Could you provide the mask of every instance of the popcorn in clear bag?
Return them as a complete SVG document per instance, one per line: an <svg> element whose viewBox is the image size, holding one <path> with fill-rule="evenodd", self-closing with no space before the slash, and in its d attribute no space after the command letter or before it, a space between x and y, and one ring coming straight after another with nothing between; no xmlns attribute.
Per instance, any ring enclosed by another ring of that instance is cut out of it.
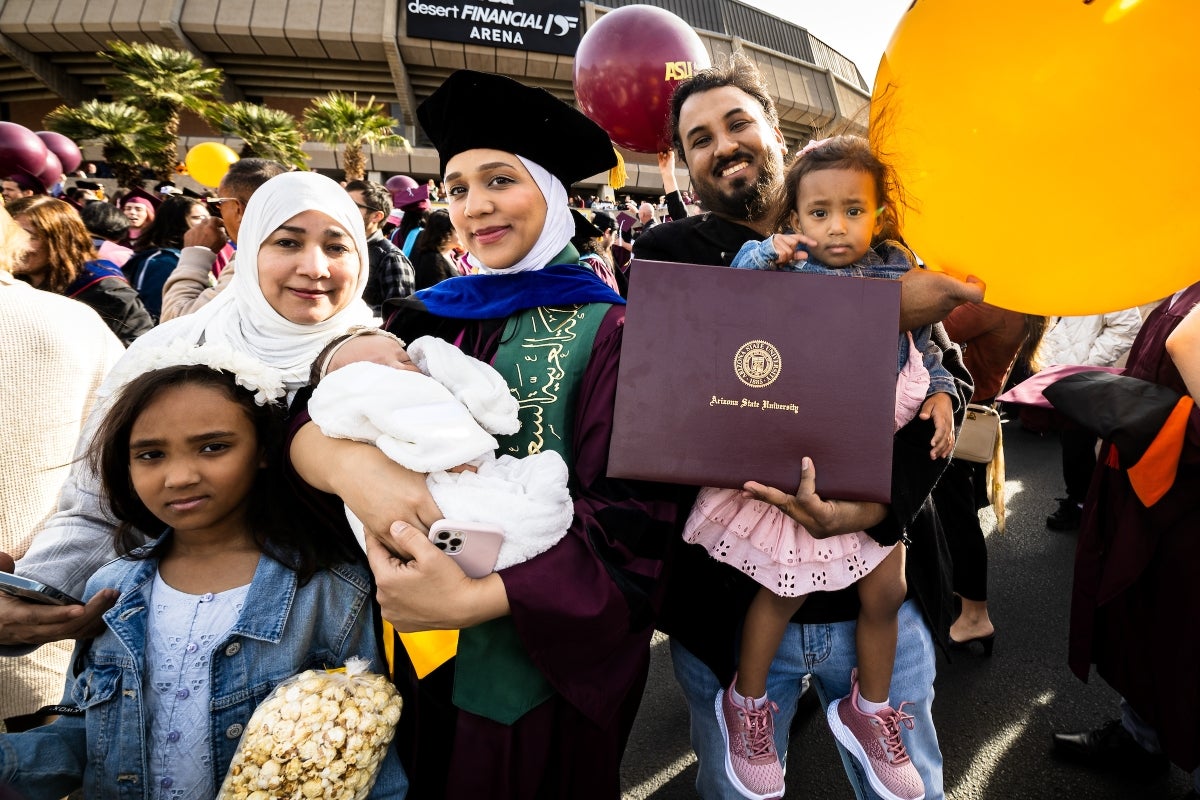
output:
<svg viewBox="0 0 1200 800"><path fill-rule="evenodd" d="M343 672L308 670L279 684L255 711L247 725L218 796L218 800L262 800L324 798L335 800L365 800L386 755L401 713L402 698L387 677L367 672L370 663L360 658L350 658Z"/></svg>

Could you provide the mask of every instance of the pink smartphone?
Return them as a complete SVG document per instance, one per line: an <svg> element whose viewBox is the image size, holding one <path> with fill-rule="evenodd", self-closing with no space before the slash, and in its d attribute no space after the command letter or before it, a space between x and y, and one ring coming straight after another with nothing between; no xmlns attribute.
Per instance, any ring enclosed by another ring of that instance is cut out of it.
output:
<svg viewBox="0 0 1200 800"><path fill-rule="evenodd" d="M428 537L437 547L453 558L468 577L481 578L494 571L498 553L504 541L504 532L501 527L486 523L448 520L443 519L433 523Z"/></svg>

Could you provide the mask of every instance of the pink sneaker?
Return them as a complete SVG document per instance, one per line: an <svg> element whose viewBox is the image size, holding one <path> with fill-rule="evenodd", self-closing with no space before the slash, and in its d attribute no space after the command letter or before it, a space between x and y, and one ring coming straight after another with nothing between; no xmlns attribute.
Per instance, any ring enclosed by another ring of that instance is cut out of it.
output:
<svg viewBox="0 0 1200 800"><path fill-rule="evenodd" d="M906 752L899 730L901 723L911 730L913 726L913 717L902 710L907 703L902 703L899 710L889 707L876 714L865 714L858 709L859 686L856 669L852 674L852 690L850 695L832 703L827 712L828 722L836 738L862 766L872 788L885 800L924 800L924 786L919 774Z"/></svg>
<svg viewBox="0 0 1200 800"><path fill-rule="evenodd" d="M729 690L718 691L715 703L715 711L726 746L725 763L727 776L737 791L750 800L767 800L771 798L781 798L784 792L784 773L775 749L773 713L779 708L771 701L762 710L755 710L748 699L743 707L734 704Z"/></svg>

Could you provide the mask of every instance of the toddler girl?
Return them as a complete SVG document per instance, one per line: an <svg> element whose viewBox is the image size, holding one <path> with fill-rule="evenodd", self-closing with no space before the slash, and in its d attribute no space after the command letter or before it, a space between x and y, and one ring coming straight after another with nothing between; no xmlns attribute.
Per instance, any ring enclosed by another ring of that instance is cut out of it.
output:
<svg viewBox="0 0 1200 800"><path fill-rule="evenodd" d="M295 505L284 492L277 451L282 440L282 408L274 404L286 391L280 373L221 344L143 350L137 365L124 365L136 375L120 391L96 434L90 454L118 528L114 534L119 558L102 568L88 581L84 600L109 587L121 593L104 618L107 627L97 638L78 643L59 718L52 725L2 737L0 785L12 785L30 800L61 798L82 786L87 797L133 796L174 800L214 798L253 710L282 681L305 669L338 667L354 655L382 665L374 624L371 578L351 542L311 523L294 524L283 515ZM386 756L370 797L401 798L408 784L394 750ZM141 548L137 531L162 533Z"/></svg>
<svg viewBox="0 0 1200 800"><path fill-rule="evenodd" d="M861 764L874 790L887 799L916 800L924 796L921 780L904 749L898 726L913 725L902 704L893 709L889 695L897 638L897 613L906 596L903 547L879 545L864 532L818 538L793 518L795 497L750 481L742 490L703 488L685 527L684 539L705 545L716 559L738 566L753 565L752 576L762 584L746 616L737 677L728 690L717 693L716 711L727 745L726 772L745 797L760 799L783 795L783 770L774 747L772 705L766 695L768 670L788 623L804 601L805 590L835 591L856 583L861 603L856 636L859 666L852 678L851 695L829 705L828 720L837 738ZM860 137L842 136L808 144L798 155L785 178L785 196L775 228L794 231L744 245L732 265L743 269L774 269L832 275L895 279L915 265L913 256L899 241L894 176ZM918 414L935 422L931 458L948 457L953 448L953 378L941 364L941 352L927 328L899 335L895 422L897 430ZM800 577L796 582L777 581L782 570ZM775 594L784 582L800 587Z"/></svg>

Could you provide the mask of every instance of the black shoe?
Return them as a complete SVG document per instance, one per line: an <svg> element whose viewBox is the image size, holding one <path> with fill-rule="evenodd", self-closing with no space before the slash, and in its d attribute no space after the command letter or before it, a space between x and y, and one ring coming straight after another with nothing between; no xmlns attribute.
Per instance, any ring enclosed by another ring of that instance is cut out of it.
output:
<svg viewBox="0 0 1200 800"><path fill-rule="evenodd" d="M1082 510L1075 501L1068 498L1058 498L1059 506L1056 512L1046 518L1046 525L1049 529L1057 531L1071 531L1079 528L1082 514Z"/></svg>
<svg viewBox="0 0 1200 800"><path fill-rule="evenodd" d="M1168 772L1169 766L1168 758L1162 753L1151 753L1139 745L1122 725L1120 720L1110 720L1096 729L1080 733L1056 733L1053 737L1055 754L1059 757L1097 769L1121 772L1142 777L1148 777Z"/></svg>
<svg viewBox="0 0 1200 800"><path fill-rule="evenodd" d="M994 632L985 636L974 637L963 641L956 640L951 636L948 637L949 649L961 651L973 651L972 644L978 642L982 648L982 654L985 658L992 656L996 635Z"/></svg>

